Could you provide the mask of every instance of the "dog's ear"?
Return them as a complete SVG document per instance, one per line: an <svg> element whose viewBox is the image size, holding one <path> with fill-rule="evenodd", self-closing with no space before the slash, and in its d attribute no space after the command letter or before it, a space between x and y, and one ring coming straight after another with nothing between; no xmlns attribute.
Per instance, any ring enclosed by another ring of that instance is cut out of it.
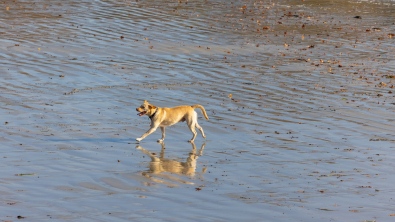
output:
<svg viewBox="0 0 395 222"><path fill-rule="evenodd" d="M149 109L156 109L156 106L150 105L148 105Z"/></svg>
<svg viewBox="0 0 395 222"><path fill-rule="evenodd" d="M147 99L146 101L145 99L144 104L148 104Z"/></svg>

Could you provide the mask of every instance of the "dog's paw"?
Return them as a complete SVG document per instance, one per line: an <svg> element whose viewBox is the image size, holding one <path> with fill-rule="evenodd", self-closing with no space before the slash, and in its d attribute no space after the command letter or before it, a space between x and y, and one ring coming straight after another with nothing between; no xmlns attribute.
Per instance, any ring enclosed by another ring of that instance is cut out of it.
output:
<svg viewBox="0 0 395 222"><path fill-rule="evenodd" d="M143 138L136 138L136 141L140 142L142 139Z"/></svg>
<svg viewBox="0 0 395 222"><path fill-rule="evenodd" d="M158 139L157 142L159 143L161 143L165 140L161 139Z"/></svg>
<svg viewBox="0 0 395 222"><path fill-rule="evenodd" d="M136 149L142 149L142 147L138 145L137 147L136 145Z"/></svg>
<svg viewBox="0 0 395 222"><path fill-rule="evenodd" d="M194 140L188 140L189 143L194 143Z"/></svg>
<svg viewBox="0 0 395 222"><path fill-rule="evenodd" d="M203 138L206 139L206 137L207 136L203 135Z"/></svg>

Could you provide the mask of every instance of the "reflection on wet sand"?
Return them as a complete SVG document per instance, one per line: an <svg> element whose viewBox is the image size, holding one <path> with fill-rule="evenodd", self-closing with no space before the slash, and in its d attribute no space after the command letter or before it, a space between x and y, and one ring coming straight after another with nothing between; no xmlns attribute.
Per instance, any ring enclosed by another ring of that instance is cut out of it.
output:
<svg viewBox="0 0 395 222"><path fill-rule="evenodd" d="M194 143L192 143L192 149L189 153L187 158L185 162L179 161L173 159L165 158L165 144L161 142L161 151L159 155L151 152L145 149L139 145L135 148L140 150L151 158L149 165L149 169L140 174L156 182L164 183L170 185L169 183L164 181L153 178L154 177L158 177L162 179L169 180L180 183L191 184L195 183L184 180L172 175L167 174L169 173L172 174L183 175L193 177L196 173L197 161L198 157L203 154L203 150L206 144L204 143L198 152ZM202 168L202 173L205 173L208 167Z"/></svg>

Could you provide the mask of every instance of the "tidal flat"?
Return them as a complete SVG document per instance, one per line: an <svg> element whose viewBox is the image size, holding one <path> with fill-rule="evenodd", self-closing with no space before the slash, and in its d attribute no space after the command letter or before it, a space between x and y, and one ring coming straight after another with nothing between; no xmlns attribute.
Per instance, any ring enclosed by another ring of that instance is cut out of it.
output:
<svg viewBox="0 0 395 222"><path fill-rule="evenodd" d="M2 2L0 8L0 143L0 221L39 221L43 220L66 221L369 221L391 221L395 218L394 155L395 72L395 3L391 1L329 0L275 0L253 1L184 0L176 1L163 0L107 1L22 0ZM136 110L145 100L159 107L200 104L204 106L210 119L205 120L198 109L199 121L208 139L203 139L199 132L194 144L186 142L193 136L184 122L166 128L166 138L163 144L155 142L162 136L159 129L139 143L135 140L149 129L149 118L137 116Z"/></svg>

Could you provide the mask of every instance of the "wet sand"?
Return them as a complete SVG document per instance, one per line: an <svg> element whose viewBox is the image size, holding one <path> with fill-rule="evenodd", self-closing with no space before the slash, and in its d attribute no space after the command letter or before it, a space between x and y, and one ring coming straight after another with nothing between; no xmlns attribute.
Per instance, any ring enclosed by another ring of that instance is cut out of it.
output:
<svg viewBox="0 0 395 222"><path fill-rule="evenodd" d="M5 1L0 8L0 88L0 135L2 160L0 164L0 219L4 221L26 220L89 221L390 221L395 214L393 198L395 180L393 173L395 91L394 86L394 4L390 1L333 1L293 0L233 2L209 1L38 1ZM167 128L165 144L156 143L161 136L160 129L139 143L134 140L149 129L148 117L137 117L135 109L145 100L160 107L201 104L206 108L210 120L206 121L198 110L200 125L204 128L207 140L199 134L193 145L187 142L192 136L184 122Z"/></svg>

